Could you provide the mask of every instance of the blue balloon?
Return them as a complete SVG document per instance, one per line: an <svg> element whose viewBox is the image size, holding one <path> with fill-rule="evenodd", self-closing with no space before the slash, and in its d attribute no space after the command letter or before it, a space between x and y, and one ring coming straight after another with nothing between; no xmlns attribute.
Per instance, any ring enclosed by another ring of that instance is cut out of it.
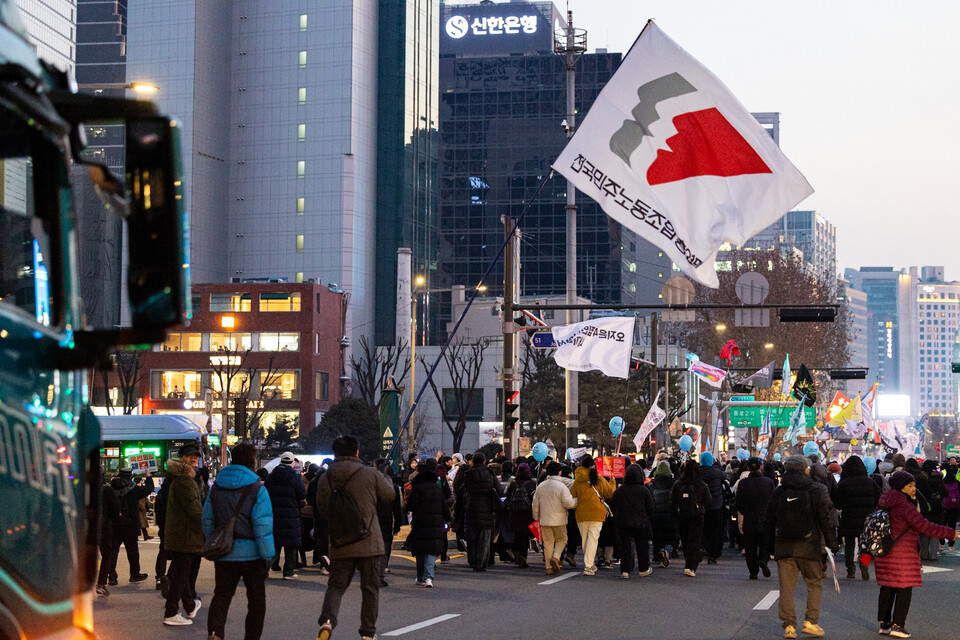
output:
<svg viewBox="0 0 960 640"><path fill-rule="evenodd" d="M812 441L809 441L803 445L803 454L806 456L815 455L819 456L819 449L816 443Z"/></svg>
<svg viewBox="0 0 960 640"><path fill-rule="evenodd" d="M871 457L865 457L863 460L865 466L868 473L868 475L872 475L876 470L877 466L877 462L875 458Z"/></svg>
<svg viewBox="0 0 960 640"><path fill-rule="evenodd" d="M624 428L624 423L623 418L619 416L616 416L610 419L609 428L613 436L615 437L619 436L622 432Z"/></svg>
<svg viewBox="0 0 960 640"><path fill-rule="evenodd" d="M780 461L782 456L780 456L782 455L778 452L774 454L774 461Z"/></svg>
<svg viewBox="0 0 960 640"><path fill-rule="evenodd" d="M749 451L744 448L739 448L737 451L737 456L739 460L745 460L749 458L750 456Z"/></svg>
<svg viewBox="0 0 960 640"><path fill-rule="evenodd" d="M690 435L683 435L679 440L679 445L682 451L686 452L690 450L693 444L693 441Z"/></svg>
<svg viewBox="0 0 960 640"><path fill-rule="evenodd" d="M767 448L763 448L760 452L759 457L765 459L768 453L768 449Z"/></svg>
<svg viewBox="0 0 960 640"><path fill-rule="evenodd" d="M533 458L538 462L542 462L548 455L548 448L546 444L542 442L538 442L533 446L532 451Z"/></svg>

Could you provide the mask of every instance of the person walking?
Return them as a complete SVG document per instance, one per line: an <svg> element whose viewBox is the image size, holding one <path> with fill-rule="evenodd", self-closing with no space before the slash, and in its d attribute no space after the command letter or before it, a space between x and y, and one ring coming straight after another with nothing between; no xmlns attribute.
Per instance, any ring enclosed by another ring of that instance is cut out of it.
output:
<svg viewBox="0 0 960 640"><path fill-rule="evenodd" d="M476 452L471 459L470 467L457 473L455 485L462 480L462 485L457 493L456 509L461 513L467 541L468 563L474 571L484 572L489 562L493 527L496 523L496 512L502 508L500 499L501 493L499 481L487 467L485 457L482 453Z"/></svg>
<svg viewBox="0 0 960 640"><path fill-rule="evenodd" d="M533 518L540 521L542 534L545 568L547 576L561 572L561 559L567 539L568 510L576 508L577 501L571 494L567 486L560 478L562 465L554 460L546 466L546 478L538 487L533 496L532 509Z"/></svg>
<svg viewBox="0 0 960 640"><path fill-rule="evenodd" d="M615 489L615 484L598 475L592 456L585 454L581 460L581 465L575 470L573 483L570 488L570 493L577 501L575 513L584 553L584 566L583 575L592 576L597 573L596 556L600 533L607 515L607 508L604 501L611 499Z"/></svg>
<svg viewBox="0 0 960 640"><path fill-rule="evenodd" d="M762 461L756 457L750 457L743 465L748 474L739 479L736 485L736 502L738 525L750 579L754 580L758 579L758 572L762 572L765 578L771 575L768 564L769 556L769 547L765 527L767 510L771 496L776 486L775 482L761 473Z"/></svg>
<svg viewBox="0 0 960 640"><path fill-rule="evenodd" d="M165 600L169 591L169 579L166 574L168 559L164 542L167 501L169 490L169 483L163 482L157 492L154 503L155 524L158 530L159 545L155 565L155 589L161 591L161 595Z"/></svg>
<svg viewBox="0 0 960 640"><path fill-rule="evenodd" d="M221 470L203 506L202 519L204 535L208 538L216 528L224 526L236 513L232 548L229 554L215 561L215 589L208 616L208 640L224 640L228 610L239 582L242 578L246 592L248 608L245 623L244 640L259 640L262 635L266 610L265 582L275 551L273 536L273 513L268 492L255 472L257 449L250 443L241 443L232 448L232 463Z"/></svg>
<svg viewBox="0 0 960 640"><path fill-rule="evenodd" d="M958 468L955 464L949 463L945 465L943 481L944 485L943 501L944 511L944 524L950 529L955 530L960 512L960 483L957 478ZM947 543L950 550L954 550L955 541L948 538Z"/></svg>
<svg viewBox="0 0 960 640"><path fill-rule="evenodd" d="M841 477L834 494L834 507L840 511L839 528L839 538L843 541L847 580L856 578L856 565L859 564L861 577L864 581L869 579L869 566L856 562L856 541L863 532L866 516L875 511L882 492L880 486L868 475L866 467L861 458L855 455L847 459L842 466Z"/></svg>
<svg viewBox="0 0 960 640"><path fill-rule="evenodd" d="M621 567L621 578L628 579L634 567L633 545L636 549L637 563L640 578L651 574L649 544L652 533L651 517L654 507L652 494L645 485L644 468L637 464L631 464L626 469L623 484L614 491L611 502L619 544Z"/></svg>
<svg viewBox="0 0 960 640"><path fill-rule="evenodd" d="M774 556L777 561L780 592L778 613L783 629L783 638L797 638L797 628L794 597L798 577L802 576L807 586L807 600L802 633L814 636L823 636L825 632L819 625L820 607L824 574L822 559L825 545L834 554L839 548L836 538L836 518L826 485L811 479L809 461L803 456L792 456L784 462L784 474L780 485L773 492L766 514L767 533L775 540Z"/></svg>
<svg viewBox="0 0 960 640"><path fill-rule="evenodd" d="M704 528L705 505L712 499L708 486L701 480L699 463L694 460L688 460L683 465L680 479L673 487L670 500L671 509L676 516L681 544L683 548L685 561L684 576L695 577L697 568L702 557L702 539Z"/></svg>
<svg viewBox="0 0 960 640"><path fill-rule="evenodd" d="M701 480L707 485L710 492L710 497L706 502L703 523L702 545L707 554L707 564L716 564L722 554L723 530L724 523L723 514L724 503L723 494L724 473L719 465L715 465L713 455L709 452L705 452L700 456L699 465L699 472Z"/></svg>
<svg viewBox="0 0 960 640"><path fill-rule="evenodd" d="M517 467L517 474L507 488L504 503L508 510L507 518L513 537L513 544L512 549L515 562L520 569L528 568L527 557L532 535L528 526L535 520L532 509L532 500L537 487L536 481L532 477L530 468L527 463L520 463Z"/></svg>
<svg viewBox="0 0 960 640"><path fill-rule="evenodd" d="M399 532L404 520L404 507L399 485L397 485L393 470L389 460L384 460L377 466L394 488L394 501L384 501L378 500L377 514L379 527L384 543L385 550L380 567L380 586L385 587L389 586L384 577L389 570L389 562L392 552L393 537ZM445 479L441 478L440 482L445 484Z"/></svg>
<svg viewBox="0 0 960 640"><path fill-rule="evenodd" d="M114 526L114 544L119 552L120 544L124 546L129 565L130 577L130 583L141 582L147 578L148 574L141 572L138 539L140 532L140 521L139 502L154 491L154 480L148 473L142 485L137 485L133 480L132 471L128 466L119 471L116 477L110 482L119 502L120 510L119 515ZM111 578L111 584L116 584L115 566Z"/></svg>
<svg viewBox="0 0 960 640"><path fill-rule="evenodd" d="M447 542L446 524L450 519L449 508L441 486L437 463L434 458L428 458L419 464L417 477L413 478L411 492L405 509L412 514L411 530L408 537L410 548L416 559L417 585L429 588L434 587L436 561L446 548Z"/></svg>
<svg viewBox="0 0 960 640"><path fill-rule="evenodd" d="M283 554L282 579L287 580L294 580L298 578L296 571L298 550L302 541L300 510L306 503L306 492L299 474L293 467L296 457L290 452L285 452L281 455L280 463L273 469L265 482L265 486L269 494L273 512L273 535L275 546L275 554L272 565L273 571L281 571L280 559Z"/></svg>
<svg viewBox="0 0 960 640"><path fill-rule="evenodd" d="M362 597L359 632L363 640L375 638L379 604L379 590L381 558L384 554L384 543L377 520L378 500L388 502L396 498L392 483L378 470L364 465L359 459L359 447L357 439L351 436L339 436L333 443L332 447L335 458L317 485L317 515L327 520L330 540L331 567L319 620L318 640L329 640L337 624L341 600L355 573L359 571ZM345 530L350 521L363 523L357 530Z"/></svg>
<svg viewBox="0 0 960 640"><path fill-rule="evenodd" d="M169 562L168 577L170 584L166 601L163 623L169 626L180 626L191 625L201 606L194 587L200 564L200 556L204 543L202 520L202 499L200 487L196 480L196 466L200 458L200 449L192 442L181 446L178 451L178 460L169 460L164 484L169 484L164 532L164 542ZM179 613L181 603L186 614L186 618Z"/></svg>
<svg viewBox="0 0 960 640"><path fill-rule="evenodd" d="M675 552L678 548L678 537L676 519L671 504L671 493L676 482L668 461L662 460L655 469L649 488L653 497L654 506L651 516L653 551L653 557L658 560L660 568L668 568L670 561L670 555L667 549L668 545Z"/></svg>
<svg viewBox="0 0 960 640"><path fill-rule="evenodd" d="M101 559L96 588L96 594L101 597L109 596L110 592L106 587L111 575L115 575L119 546L114 539L114 531L120 512L120 504L115 492L109 484L102 484L101 489L101 507L99 547L101 555Z"/></svg>
<svg viewBox="0 0 960 640"><path fill-rule="evenodd" d="M936 524L922 517L917 500L917 479L907 471L897 471L889 477L890 489L883 493L878 504L879 508L887 510L890 516L893 545L888 555L874 558L876 579L880 588L878 606L879 633L898 638L908 638L912 636L904 629L911 602L913 588L922 586L921 563L919 548L921 534L933 538L943 538L956 541L957 532L945 526Z"/></svg>

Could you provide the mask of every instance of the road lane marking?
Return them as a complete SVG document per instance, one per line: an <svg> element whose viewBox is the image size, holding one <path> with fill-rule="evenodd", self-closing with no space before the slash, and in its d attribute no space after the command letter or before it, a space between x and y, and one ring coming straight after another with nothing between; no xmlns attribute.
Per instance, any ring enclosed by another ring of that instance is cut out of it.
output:
<svg viewBox="0 0 960 640"><path fill-rule="evenodd" d="M575 576L580 574L576 572L570 572L555 578L550 579L545 581L539 582L538 585L551 585Z"/></svg>
<svg viewBox="0 0 960 640"><path fill-rule="evenodd" d="M947 572L951 571L951 568L928 566L922 566L921 571L924 574L930 573Z"/></svg>
<svg viewBox="0 0 960 640"><path fill-rule="evenodd" d="M387 633L381 634L385 637L391 637L400 636L410 632L419 630L460 616L460 614L446 614L428 620L405 627Z"/></svg>
<svg viewBox="0 0 960 640"><path fill-rule="evenodd" d="M753 607L753 610L769 610L777 600L779 596L779 590L771 590L758 604Z"/></svg>

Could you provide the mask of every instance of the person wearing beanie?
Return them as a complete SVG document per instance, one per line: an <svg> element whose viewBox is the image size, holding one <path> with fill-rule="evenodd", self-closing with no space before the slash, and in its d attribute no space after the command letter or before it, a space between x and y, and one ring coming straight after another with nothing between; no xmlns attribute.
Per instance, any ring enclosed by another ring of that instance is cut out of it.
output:
<svg viewBox="0 0 960 640"><path fill-rule="evenodd" d="M517 474L506 490L504 503L508 510L508 520L510 529L513 535L513 542L512 549L516 565L522 569L528 568L527 553L530 547L531 534L529 526L535 519L532 510L532 499L538 486L532 476L530 466L525 462L517 465Z"/></svg>
<svg viewBox="0 0 960 640"><path fill-rule="evenodd" d="M844 555L848 579L855 579L856 568L855 543L863 531L866 517L875 510L882 492L880 487L867 473L867 469L861 458L854 455L847 459L843 465L840 480L834 493L834 506L841 512L839 524L839 534L844 544ZM868 566L860 563L861 579L869 580Z"/></svg>
<svg viewBox="0 0 960 640"><path fill-rule="evenodd" d="M839 548L836 537L836 512L831 502L826 486L811 479L809 461L803 456L795 455L784 461L784 474L780 485L773 491L766 514L767 533L775 540L774 556L777 562L780 593L778 614L784 631L783 638L797 638L797 628L794 595L798 578L802 576L807 588L807 600L802 633L814 636L824 636L825 632L819 625L820 607L824 569L822 562L824 546L835 554Z"/></svg>
<svg viewBox="0 0 960 640"><path fill-rule="evenodd" d="M684 552L685 565L684 576L695 577L697 568L701 559L705 505L710 501L710 489L701 479L700 466L696 461L691 459L684 463L679 481L673 487L670 498L671 510L676 515L679 535Z"/></svg>
<svg viewBox="0 0 960 640"><path fill-rule="evenodd" d="M295 456L290 452L284 452L280 458L280 463L270 473L264 484L269 494L273 512L273 521L275 554L272 566L272 571L281 571L280 560L283 555L282 577L286 580L294 580L298 578L296 571L298 551L302 543L300 516L300 508L306 505L306 491L298 473L293 467Z"/></svg>
<svg viewBox="0 0 960 640"><path fill-rule="evenodd" d="M668 460L661 460L654 471L653 480L649 487L652 495L654 506L651 514L653 557L657 559L661 568L669 567L670 553L676 554L679 545L676 519L670 503L671 493L676 482Z"/></svg>
<svg viewBox="0 0 960 640"><path fill-rule="evenodd" d="M878 604L878 620L880 624L880 633L898 638L909 638L910 634L904 628L911 601L913 588L922 586L921 561L918 549L920 535L951 540L956 540L957 532L945 526L935 524L921 516L917 502L917 486L915 477L906 470L893 472L889 479L890 488L880 498L878 507L887 510L890 516L893 545L888 555L874 558L876 579L880 589Z"/></svg>
<svg viewBox="0 0 960 640"><path fill-rule="evenodd" d="M546 466L547 477L536 489L533 495L532 510L533 517L540 521L542 531L545 569L547 576L561 572L561 557L568 537L567 533L568 511L576 507L577 502L573 497L567 486L560 478L562 465L554 460Z"/></svg>
<svg viewBox="0 0 960 640"><path fill-rule="evenodd" d="M621 557L621 578L628 579L634 567L633 560L633 548L635 545L638 564L639 577L645 577L651 574L649 544L652 534L651 517L653 510L653 499L650 491L645 485L644 468L638 464L631 464L625 471L624 483L616 489L610 502L613 512Z"/></svg>
<svg viewBox="0 0 960 640"><path fill-rule="evenodd" d="M707 554L707 564L716 564L722 553L723 541L723 528L724 524L722 515L724 503L723 496L723 484L725 477L723 470L718 466L714 464L715 460L711 452L705 452L700 456L699 467L700 478L708 487L710 494L705 506L702 542Z"/></svg>
<svg viewBox="0 0 960 640"><path fill-rule="evenodd" d="M771 573L768 566L769 552L765 530L766 512L773 492L776 486L775 482L761 473L762 461L756 457L750 457L744 466L748 475L737 481L736 492L737 518L745 553L745 557L750 579L758 579L758 571L762 571L764 577L770 577Z"/></svg>

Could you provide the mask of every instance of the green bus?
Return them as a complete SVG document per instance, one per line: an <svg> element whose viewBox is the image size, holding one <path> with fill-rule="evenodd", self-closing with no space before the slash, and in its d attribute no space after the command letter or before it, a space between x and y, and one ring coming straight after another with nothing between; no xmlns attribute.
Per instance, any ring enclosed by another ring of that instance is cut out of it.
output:
<svg viewBox="0 0 960 640"><path fill-rule="evenodd" d="M194 443L203 451L207 451L207 436L204 430L191 420L183 416L171 414L162 415L138 415L100 416L101 439L100 456L107 475L113 474L123 467L131 456L142 454L152 454L156 457L158 468L157 474L162 476L168 459L176 458L179 447L188 442ZM203 465L207 460L206 454L203 458Z"/></svg>
<svg viewBox="0 0 960 640"><path fill-rule="evenodd" d="M96 578L101 477L99 424L87 405L89 369L109 366L111 352L119 347L144 349L164 339L167 328L185 322L190 316L188 245L179 174L178 125L149 102L80 94L70 74L38 59L13 0L0 0L0 505L0 639L61 640L93 637L92 605ZM125 219L128 263L127 293L131 322L130 327L87 327L81 293L74 181L92 184L102 198L104 211ZM125 153L124 176L114 176L108 168L85 157L84 125L122 124Z"/></svg>

